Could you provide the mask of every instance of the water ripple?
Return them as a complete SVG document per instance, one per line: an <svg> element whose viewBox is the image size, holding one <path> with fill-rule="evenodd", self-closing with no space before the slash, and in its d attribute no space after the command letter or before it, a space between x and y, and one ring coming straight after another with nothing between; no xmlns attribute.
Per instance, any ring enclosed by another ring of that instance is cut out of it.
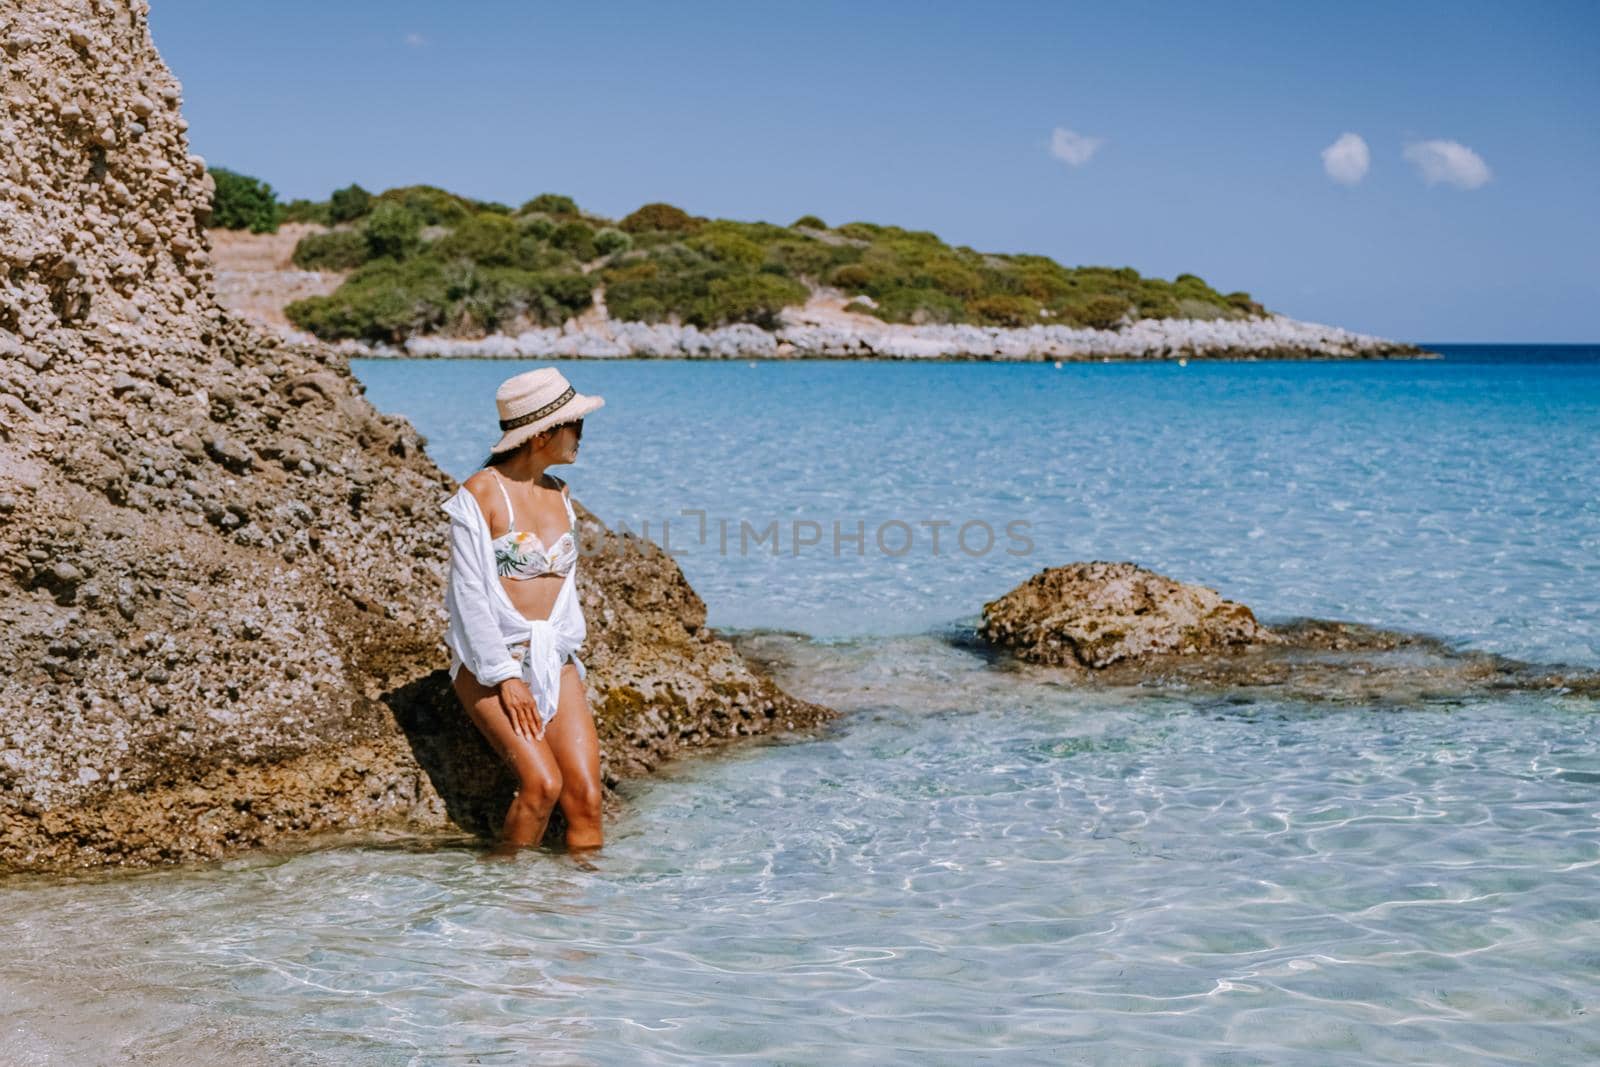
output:
<svg viewBox="0 0 1600 1067"><path fill-rule="evenodd" d="M1600 995L1600 804L1583 775L1600 773L1600 718L1533 695L1400 714L1263 703L1248 718L1161 697L1091 694L1013 679L1005 692L979 659L932 636L862 642L791 642L784 682L807 694L856 692L842 724L818 742L777 742L677 764L662 778L630 784L632 803L591 870L555 854L487 864L469 850L345 849L119 879L15 890L1 928L6 989L54 980L143 1007L120 1022L170 1063L232 1058L310 1062L974 1062L1203 1063L1580 1062L1600 1055L1588 1017ZM943 702L933 709L860 683L937 662Z"/></svg>
<svg viewBox="0 0 1600 1067"><path fill-rule="evenodd" d="M1600 526L1600 466L1578 463L1600 430L1600 368L1438 365L990 366L581 364L568 374L610 401L573 479L582 501L613 522L702 506L726 514L864 518L1027 515L1040 545L1035 558L680 556L718 626L787 626L821 636L749 635L791 689L847 712L817 740L778 738L678 764L624 788L630 804L591 863L546 853L487 863L468 847L344 848L130 876L8 887L0 920L0 1011L8 1061L314 1064L1097 1063L1223 1064L1575 1063L1600 1061L1600 763L1600 721L1591 702L1538 693L1441 701L1404 710L1129 690L1092 692L1008 670L925 629L961 618L1047 562L1122 557L1217 587L1271 615L1309 614L1432 631L1450 641L1534 660L1600 664L1600 624L1592 594ZM470 428L508 364L378 364L361 368L378 404L411 413L456 474L475 463L484 435ZM771 425L827 426L826 446L797 450Z"/></svg>

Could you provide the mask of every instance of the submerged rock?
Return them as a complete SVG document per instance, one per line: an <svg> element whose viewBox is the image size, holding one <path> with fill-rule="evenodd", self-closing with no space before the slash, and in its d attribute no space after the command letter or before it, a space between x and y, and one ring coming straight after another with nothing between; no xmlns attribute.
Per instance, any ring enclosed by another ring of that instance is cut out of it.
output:
<svg viewBox="0 0 1600 1067"><path fill-rule="evenodd" d="M440 503L455 490L406 420L376 412L336 351L262 336L215 304L204 228L211 190L203 161L187 152L178 86L151 45L144 7L79 0L20 0L0 8L0 140L10 161L0 173L0 662L0 871L200 859L331 830L493 831L514 781L457 706L445 677L443 587L448 551ZM824 721L832 712L784 694L704 626L704 609L668 555L616 535L579 507L588 552L579 587L589 622L589 695L602 735L607 783L648 770L683 746Z"/></svg>
<svg viewBox="0 0 1600 1067"><path fill-rule="evenodd" d="M1495 692L1534 690L1600 698L1600 671L1533 664L1489 653L1458 650L1435 636L1382 629L1352 622L1297 618L1266 627L1246 606L1223 598L1214 590L1177 581L1128 562L1093 561L1046 569L984 607L976 637L989 648L1004 651L1013 664L1060 671L1074 684L1224 690L1267 688L1277 695L1296 699L1370 704L1425 703Z"/></svg>

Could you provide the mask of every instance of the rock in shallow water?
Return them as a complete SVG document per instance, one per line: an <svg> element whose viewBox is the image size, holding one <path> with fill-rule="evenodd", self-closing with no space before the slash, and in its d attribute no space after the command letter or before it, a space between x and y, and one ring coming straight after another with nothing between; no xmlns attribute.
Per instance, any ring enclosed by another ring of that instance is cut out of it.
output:
<svg viewBox="0 0 1600 1067"><path fill-rule="evenodd" d="M1490 653L1458 650L1435 636L1382 629L1352 622L1297 618L1266 628L1249 609L1205 587L1180 582L1128 562L1078 562L1041 571L998 600L985 604L977 638L1027 664L1064 671L1076 684L1215 690L1266 690L1276 697L1363 705L1421 705L1509 691L1541 691L1587 698L1600 697L1600 672L1570 667L1532 664Z"/></svg>
<svg viewBox="0 0 1600 1067"><path fill-rule="evenodd" d="M1167 654L1189 655L1276 641L1275 636L1259 625L1248 607L1224 599L1213 590L1179 582L1128 562L1092 561L1045 569L996 601L984 605L980 636L1030 662L1100 669L1121 661Z"/></svg>

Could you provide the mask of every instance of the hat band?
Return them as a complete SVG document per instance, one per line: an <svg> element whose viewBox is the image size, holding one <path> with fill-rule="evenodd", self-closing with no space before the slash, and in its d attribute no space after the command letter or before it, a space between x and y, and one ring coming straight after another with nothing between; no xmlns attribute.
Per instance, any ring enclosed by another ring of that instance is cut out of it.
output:
<svg viewBox="0 0 1600 1067"><path fill-rule="evenodd" d="M532 412L510 419L499 419L499 425L502 431L508 431L522 427L538 420L557 410L576 395L575 388L569 386L563 394L555 400Z"/></svg>

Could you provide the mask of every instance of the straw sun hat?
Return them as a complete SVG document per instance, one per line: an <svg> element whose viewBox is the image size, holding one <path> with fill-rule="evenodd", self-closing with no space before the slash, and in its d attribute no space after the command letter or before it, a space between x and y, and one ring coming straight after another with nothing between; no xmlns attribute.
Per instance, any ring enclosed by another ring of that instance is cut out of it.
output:
<svg viewBox="0 0 1600 1067"><path fill-rule="evenodd" d="M545 367L517 375L503 382L495 392L502 438L491 447L491 453L500 453L517 447L542 431L561 424L575 421L603 406L604 397L579 394L557 368Z"/></svg>

